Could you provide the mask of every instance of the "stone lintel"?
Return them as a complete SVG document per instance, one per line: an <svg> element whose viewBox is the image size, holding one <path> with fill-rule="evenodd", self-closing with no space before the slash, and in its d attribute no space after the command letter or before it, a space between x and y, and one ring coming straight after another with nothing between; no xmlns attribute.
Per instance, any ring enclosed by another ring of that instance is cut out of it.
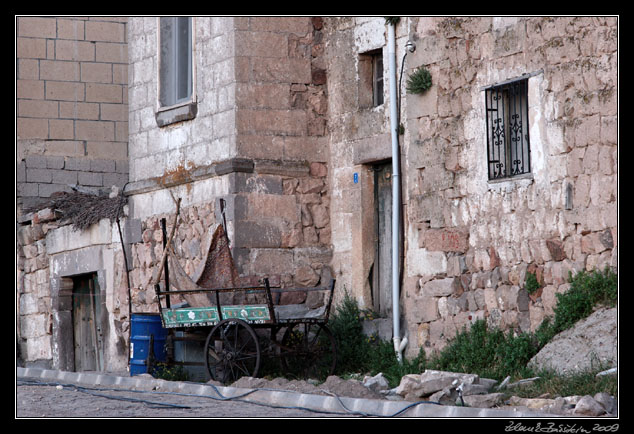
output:
<svg viewBox="0 0 634 434"><path fill-rule="evenodd" d="M237 157L203 166L196 167L183 176L172 180L167 186L161 178L153 178L130 182L125 189L124 194L128 196L145 193L179 185L185 184L213 177L226 175L236 173L252 173L285 176L296 177L302 177L310 175L310 166L308 162L304 161L286 161L251 159ZM237 182L234 187L239 188L239 184Z"/></svg>

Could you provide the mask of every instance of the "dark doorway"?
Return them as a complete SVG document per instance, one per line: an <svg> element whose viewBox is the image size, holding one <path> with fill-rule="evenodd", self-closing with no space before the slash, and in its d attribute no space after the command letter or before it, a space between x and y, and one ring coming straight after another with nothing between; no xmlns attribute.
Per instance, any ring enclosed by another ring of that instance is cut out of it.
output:
<svg viewBox="0 0 634 434"><path fill-rule="evenodd" d="M372 276L372 287L373 309L382 316L387 316L391 315L392 299L392 177L392 166L391 162L373 165L374 177L375 231L375 257Z"/></svg>
<svg viewBox="0 0 634 434"><path fill-rule="evenodd" d="M104 348L103 341L103 329L101 325L101 318L102 308L100 292L96 273L73 277L72 309L75 365L75 371L103 371Z"/></svg>

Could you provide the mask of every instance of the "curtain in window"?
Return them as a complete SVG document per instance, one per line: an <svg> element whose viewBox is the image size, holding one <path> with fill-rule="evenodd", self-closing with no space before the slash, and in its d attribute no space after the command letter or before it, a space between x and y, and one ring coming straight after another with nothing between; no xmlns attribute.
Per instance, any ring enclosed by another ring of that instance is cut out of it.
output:
<svg viewBox="0 0 634 434"><path fill-rule="evenodd" d="M160 22L160 64L159 71L160 89L159 100L162 107L174 105L189 100L192 94L192 17L161 17Z"/></svg>

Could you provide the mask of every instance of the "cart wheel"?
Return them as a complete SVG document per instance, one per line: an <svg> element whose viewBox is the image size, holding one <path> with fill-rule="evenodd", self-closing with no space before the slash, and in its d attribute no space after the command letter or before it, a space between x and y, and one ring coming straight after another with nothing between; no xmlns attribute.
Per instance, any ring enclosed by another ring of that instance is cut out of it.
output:
<svg viewBox="0 0 634 434"><path fill-rule="evenodd" d="M206 340L205 347L206 351L205 362L206 368L210 374L211 378L224 384L229 384L244 376L256 377L259 369L260 361L260 347L257 336L251 326L242 320L232 319L225 319L218 323L210 332Z"/></svg>
<svg viewBox="0 0 634 434"><path fill-rule="evenodd" d="M336 356L337 350L335 338L327 326L317 323L298 323L286 329L281 344L280 358L282 367L285 373L305 379L310 378L325 380L329 375L333 375L336 367Z"/></svg>

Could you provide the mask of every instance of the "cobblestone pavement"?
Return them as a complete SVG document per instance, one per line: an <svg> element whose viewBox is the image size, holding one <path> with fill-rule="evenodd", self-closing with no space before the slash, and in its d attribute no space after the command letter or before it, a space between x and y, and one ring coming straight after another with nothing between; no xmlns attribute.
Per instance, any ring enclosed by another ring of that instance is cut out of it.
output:
<svg viewBox="0 0 634 434"><path fill-rule="evenodd" d="M81 386L72 384L62 385L35 379L24 378L18 380L16 386L16 418L23 418L305 418L351 416L342 414L318 412L294 408L279 408L266 404L260 405L243 401L239 399L223 400L202 396L188 396L172 392L144 391L137 391L115 386L104 387L92 386Z"/></svg>

